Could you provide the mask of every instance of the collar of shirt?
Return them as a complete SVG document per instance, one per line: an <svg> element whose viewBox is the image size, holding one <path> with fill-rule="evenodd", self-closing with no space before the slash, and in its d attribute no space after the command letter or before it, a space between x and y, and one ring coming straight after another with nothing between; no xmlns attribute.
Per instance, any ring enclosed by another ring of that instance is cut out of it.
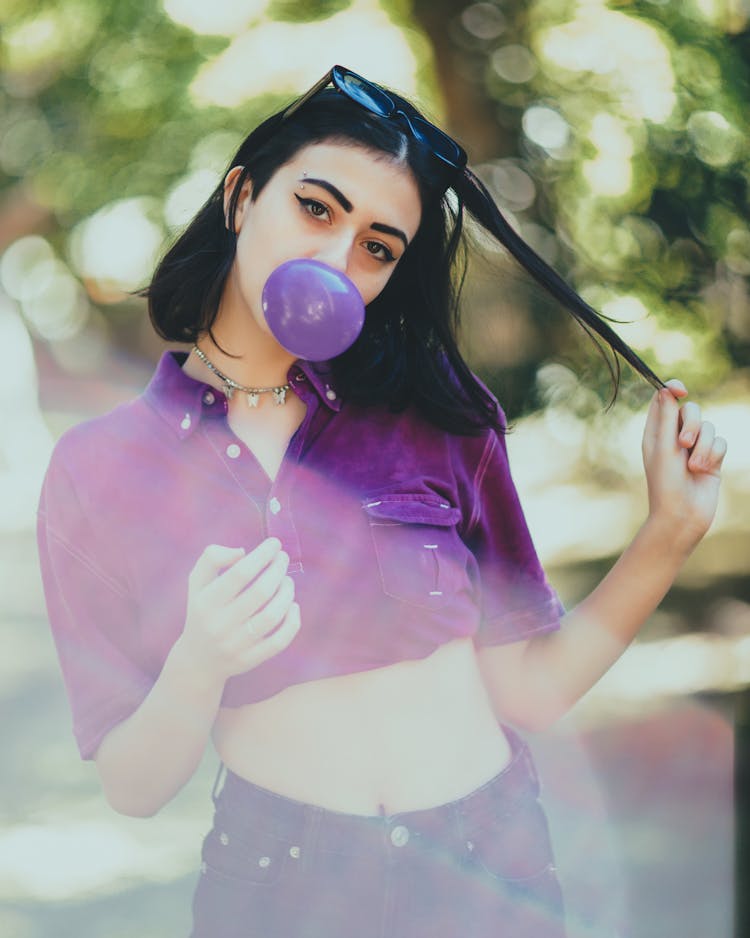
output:
<svg viewBox="0 0 750 938"><path fill-rule="evenodd" d="M204 414L209 411L225 414L227 410L227 399L224 393L208 383L199 381L185 373L182 368L188 354L184 351L168 350L163 353L155 371L144 392L144 398L175 432L180 439L190 436ZM299 359L288 370L287 381L292 387L308 383L326 407L335 413L341 409L342 401L334 387L331 367L327 362L315 363Z"/></svg>

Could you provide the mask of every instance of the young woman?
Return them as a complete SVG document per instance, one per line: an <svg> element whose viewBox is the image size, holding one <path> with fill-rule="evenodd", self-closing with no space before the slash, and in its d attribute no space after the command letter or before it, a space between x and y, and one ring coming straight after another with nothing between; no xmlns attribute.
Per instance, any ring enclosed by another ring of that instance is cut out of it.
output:
<svg viewBox="0 0 750 938"><path fill-rule="evenodd" d="M533 731L556 720L610 667L658 603L714 516L724 444L675 380L665 385L517 238L466 163L462 149L400 98L338 66L298 102L262 123L242 144L221 184L162 261L147 291L153 324L161 336L193 349L166 352L142 396L65 434L55 449L40 502L39 541L46 597L83 757L95 759L107 798L117 811L142 817L157 812L191 777L211 736L225 770L215 787L215 825L206 838L194 907L194 938L500 936L547 938L564 935L562 907L536 775L526 746L508 724ZM595 591L565 615L539 564L508 472L502 409L464 364L456 345L456 264L464 206L570 309L657 385L642 442L650 511L635 539ZM282 262L311 257L347 274L367 304L364 331L351 348L330 362L299 361L277 343L264 319L261 297L264 281Z"/></svg>

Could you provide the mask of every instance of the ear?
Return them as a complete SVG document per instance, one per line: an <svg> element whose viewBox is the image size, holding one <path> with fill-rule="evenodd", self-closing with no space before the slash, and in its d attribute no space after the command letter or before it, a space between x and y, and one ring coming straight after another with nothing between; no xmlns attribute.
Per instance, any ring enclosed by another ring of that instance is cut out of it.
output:
<svg viewBox="0 0 750 938"><path fill-rule="evenodd" d="M228 227L228 217L230 201L240 175L244 167L238 165L231 168L227 174L224 181L224 195L223 204L225 220L225 226ZM247 206L251 200L252 184L250 179L247 179L243 182L242 187L237 203L235 214L235 233L239 233L240 228L245 212Z"/></svg>

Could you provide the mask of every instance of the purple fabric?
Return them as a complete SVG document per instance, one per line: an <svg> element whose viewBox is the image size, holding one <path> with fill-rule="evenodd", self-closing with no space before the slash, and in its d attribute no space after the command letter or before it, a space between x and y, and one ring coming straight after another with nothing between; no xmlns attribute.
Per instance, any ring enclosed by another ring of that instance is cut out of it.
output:
<svg viewBox="0 0 750 938"><path fill-rule="evenodd" d="M57 443L44 482L38 514L38 543L48 612L74 714L74 726L82 756L91 759L105 734L139 706L158 676L185 620L188 574L206 546L213 543L252 550L265 536L277 536L288 552L303 626L288 649L253 670L227 680L222 705L234 707L267 698L294 683L381 667L405 659L423 658L450 639L472 635L478 646L511 642L558 628L562 608L539 564L509 471L503 435L488 430L475 437L454 436L431 426L410 409L400 414L341 402L326 366L297 361L287 378L307 406L305 419L291 441L274 483L227 424L225 395L181 371L186 352L165 351L145 392L134 400L66 432Z"/></svg>

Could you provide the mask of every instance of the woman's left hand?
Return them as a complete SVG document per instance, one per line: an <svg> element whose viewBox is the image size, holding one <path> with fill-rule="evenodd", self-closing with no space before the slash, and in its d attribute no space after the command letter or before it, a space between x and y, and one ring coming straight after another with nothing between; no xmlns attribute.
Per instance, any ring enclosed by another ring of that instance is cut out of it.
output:
<svg viewBox="0 0 750 938"><path fill-rule="evenodd" d="M666 388L657 392L651 402L643 437L642 451L648 486L649 520L662 524L674 548L688 552L693 549L709 528L716 512L720 481L720 470L727 448L726 440L715 435L714 425L702 419L700 407L692 402L678 403L689 392L679 380L669 380Z"/></svg>

